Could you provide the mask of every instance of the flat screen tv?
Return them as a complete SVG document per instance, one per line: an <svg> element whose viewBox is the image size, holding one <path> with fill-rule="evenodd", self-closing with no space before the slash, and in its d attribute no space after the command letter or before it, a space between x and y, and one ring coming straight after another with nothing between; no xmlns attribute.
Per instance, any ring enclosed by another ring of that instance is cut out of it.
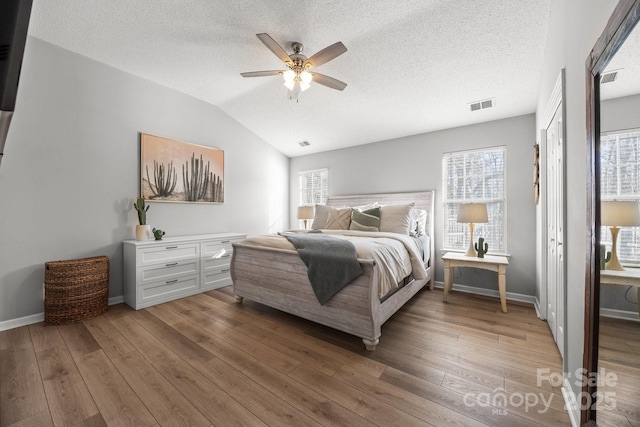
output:
<svg viewBox="0 0 640 427"><path fill-rule="evenodd" d="M27 35L32 5L32 0L0 0L0 162L1 162L11 119L15 108L19 79Z"/></svg>

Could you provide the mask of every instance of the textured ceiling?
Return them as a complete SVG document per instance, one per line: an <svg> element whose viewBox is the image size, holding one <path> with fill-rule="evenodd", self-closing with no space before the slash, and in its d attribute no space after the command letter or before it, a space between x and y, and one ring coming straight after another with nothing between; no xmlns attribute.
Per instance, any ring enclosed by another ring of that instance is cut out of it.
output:
<svg viewBox="0 0 640 427"><path fill-rule="evenodd" d="M214 104L286 155L296 156L535 112L551 0L164 0L34 0L30 35ZM300 96L299 103L289 101L280 77L242 78L240 72L285 68L254 34L263 32L268 33L289 52L292 41L303 42L307 57L336 41L342 41L349 51L334 60L318 67L317 71L348 83L343 93L315 84ZM495 97L495 108L471 112L468 103ZM299 141L309 141L311 146L300 148Z"/></svg>

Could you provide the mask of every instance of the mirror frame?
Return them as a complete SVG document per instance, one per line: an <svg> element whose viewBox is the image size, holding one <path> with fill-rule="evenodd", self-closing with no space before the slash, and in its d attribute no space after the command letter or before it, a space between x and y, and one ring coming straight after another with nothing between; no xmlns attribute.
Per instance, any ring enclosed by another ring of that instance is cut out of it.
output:
<svg viewBox="0 0 640 427"><path fill-rule="evenodd" d="M588 160L587 189L587 248L585 287L584 349L583 358L583 368L590 374L598 372L598 365L600 282L600 270L595 267L600 265L600 254L598 249L600 240L600 138L600 76L608 64L640 19L640 0L620 0L601 35L598 39L586 61L586 99ZM590 407L584 407L584 402L579 402L581 406L581 425L596 426L596 412L595 403ZM583 386L583 395L587 394L591 397L590 402L597 402L597 385L587 382Z"/></svg>

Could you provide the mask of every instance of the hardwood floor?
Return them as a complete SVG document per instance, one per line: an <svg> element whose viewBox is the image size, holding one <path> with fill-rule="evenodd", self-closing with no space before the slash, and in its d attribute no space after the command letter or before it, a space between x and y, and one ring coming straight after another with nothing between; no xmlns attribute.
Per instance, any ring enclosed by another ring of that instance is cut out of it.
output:
<svg viewBox="0 0 640 427"><path fill-rule="evenodd" d="M480 426L570 426L560 389L538 375L538 368L549 374L561 373L561 360L546 323L538 319L532 307L509 302L509 313L501 313L499 300L454 293L444 305L441 290L421 291L383 326L380 343L374 353L365 350L360 339L248 301L237 306L229 288L225 288L138 311L122 304L111 307L105 315L76 324L56 327L38 324L0 332L0 426L102 426L106 425L281 426L371 426L457 425Z"/></svg>
<svg viewBox="0 0 640 427"><path fill-rule="evenodd" d="M640 404L638 400L640 393L640 323L628 320L600 317L599 356L599 371L605 373L599 377L598 388L598 393L602 398L597 407L597 421L599 426L625 427L640 426Z"/></svg>

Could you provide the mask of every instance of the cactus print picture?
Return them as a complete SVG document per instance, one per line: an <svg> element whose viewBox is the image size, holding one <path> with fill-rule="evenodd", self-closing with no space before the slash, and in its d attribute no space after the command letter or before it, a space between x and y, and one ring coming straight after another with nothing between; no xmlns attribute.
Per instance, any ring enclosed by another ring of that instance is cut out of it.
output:
<svg viewBox="0 0 640 427"><path fill-rule="evenodd" d="M148 201L171 202L214 203L224 203L224 151L215 148L178 141L141 132L141 195Z"/></svg>

